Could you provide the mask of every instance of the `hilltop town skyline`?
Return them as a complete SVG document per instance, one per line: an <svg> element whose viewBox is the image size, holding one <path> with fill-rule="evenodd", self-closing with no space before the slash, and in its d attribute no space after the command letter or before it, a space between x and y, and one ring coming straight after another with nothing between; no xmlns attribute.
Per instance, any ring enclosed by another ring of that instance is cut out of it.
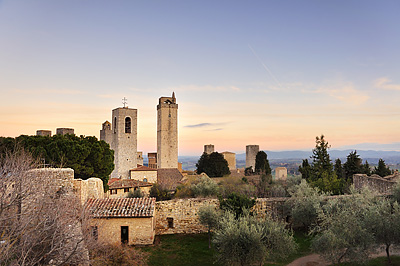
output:
<svg viewBox="0 0 400 266"><path fill-rule="evenodd" d="M129 107L138 109L138 150L145 152L155 151L157 144L156 106L158 97L175 92L179 102L178 121L179 155L200 155L205 144L214 144L218 151L243 152L247 144L258 144L262 150L311 150L315 145L315 137L324 134L333 149L349 148L366 149L399 150L400 134L400 108L398 101L400 94L399 63L400 30L399 3L395 1L378 2L374 1L289 1L281 2L255 1L251 4L244 1L224 2L204 1L200 2L122 1L117 5L112 1L15 1L5 0L0 3L0 91L2 98L0 109L0 136L34 135L37 129L54 130L60 127L74 128L77 135L98 136L101 125L110 115L110 110L123 106L122 99L127 98Z"/></svg>

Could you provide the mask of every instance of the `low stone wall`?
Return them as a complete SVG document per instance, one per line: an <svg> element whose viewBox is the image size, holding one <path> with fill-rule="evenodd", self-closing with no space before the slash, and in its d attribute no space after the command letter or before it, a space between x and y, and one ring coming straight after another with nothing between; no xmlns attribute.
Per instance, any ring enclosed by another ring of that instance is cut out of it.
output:
<svg viewBox="0 0 400 266"><path fill-rule="evenodd" d="M219 202L217 199L201 198L192 198L188 199L178 199L156 202L156 235L170 234L193 233L198 233L207 232L207 228L201 225L198 218L198 212L200 207L211 205L219 209ZM284 211L283 206L287 198L261 198L256 200L256 205L254 206L253 211L258 217L264 218L267 214L271 214L272 217L279 218L284 217Z"/></svg>
<svg viewBox="0 0 400 266"><path fill-rule="evenodd" d="M156 235L171 234L192 233L196 233L207 232L206 228L200 224L197 213L200 207L210 205L217 207L220 205L217 199L192 198L188 199L177 199L165 201L160 201L156 202Z"/></svg>
<svg viewBox="0 0 400 266"><path fill-rule="evenodd" d="M356 189L360 189L364 187L368 187L372 190L384 194L391 193L393 186L398 182L385 179L376 175L370 176L368 176L364 174L357 174L353 175L353 182Z"/></svg>

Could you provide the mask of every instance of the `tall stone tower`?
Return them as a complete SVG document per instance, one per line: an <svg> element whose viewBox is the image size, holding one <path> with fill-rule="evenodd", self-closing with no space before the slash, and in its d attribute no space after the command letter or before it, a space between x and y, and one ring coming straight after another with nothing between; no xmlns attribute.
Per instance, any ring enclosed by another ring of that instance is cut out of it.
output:
<svg viewBox="0 0 400 266"><path fill-rule="evenodd" d="M252 169L254 172L255 168L255 164L256 156L259 151L259 145L247 145L246 148L246 168L252 166Z"/></svg>
<svg viewBox="0 0 400 266"><path fill-rule="evenodd" d="M209 154L213 153L214 151L214 145L210 144L206 145L204 145L204 153Z"/></svg>
<svg viewBox="0 0 400 266"><path fill-rule="evenodd" d="M157 168L178 168L178 137L177 118L178 104L176 104L176 99L173 91L172 97L159 97L159 103L157 106Z"/></svg>
<svg viewBox="0 0 400 266"><path fill-rule="evenodd" d="M111 149L114 150L114 160L115 168L111 174L111 178L130 179L129 170L137 168L137 109L128 108L127 107L112 109L112 123L107 121L103 123L100 133L100 139L103 140L109 144Z"/></svg>

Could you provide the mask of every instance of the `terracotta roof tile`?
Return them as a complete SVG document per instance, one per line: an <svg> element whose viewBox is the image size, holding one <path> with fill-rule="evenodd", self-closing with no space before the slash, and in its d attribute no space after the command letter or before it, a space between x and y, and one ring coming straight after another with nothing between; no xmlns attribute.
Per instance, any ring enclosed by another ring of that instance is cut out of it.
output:
<svg viewBox="0 0 400 266"><path fill-rule="evenodd" d="M157 182L162 186L167 189L172 190L176 189L177 185L181 183L183 176L181 172L176 168L159 168L161 169L157 169Z"/></svg>
<svg viewBox="0 0 400 266"><path fill-rule="evenodd" d="M157 169L150 168L146 166L141 165L139 166L138 164L138 167L134 169L129 170L132 171L157 171Z"/></svg>
<svg viewBox="0 0 400 266"><path fill-rule="evenodd" d="M155 204L156 198L121 198L119 199L89 199L86 203L85 208L90 211L94 218L106 218L131 217L154 217Z"/></svg>
<svg viewBox="0 0 400 266"><path fill-rule="evenodd" d="M154 185L148 182L147 182L131 179L119 179L115 181L114 181L111 183L109 183L109 188L112 189L125 188L144 187L150 186Z"/></svg>

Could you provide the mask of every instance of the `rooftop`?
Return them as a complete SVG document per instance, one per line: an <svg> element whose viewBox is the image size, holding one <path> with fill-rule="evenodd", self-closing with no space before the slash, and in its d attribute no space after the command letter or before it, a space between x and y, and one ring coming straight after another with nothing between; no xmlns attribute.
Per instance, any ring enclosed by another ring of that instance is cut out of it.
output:
<svg viewBox="0 0 400 266"><path fill-rule="evenodd" d="M131 217L154 217L155 204L156 198L119 198L117 199L89 199L86 203L86 209L90 211L94 218L108 218Z"/></svg>

